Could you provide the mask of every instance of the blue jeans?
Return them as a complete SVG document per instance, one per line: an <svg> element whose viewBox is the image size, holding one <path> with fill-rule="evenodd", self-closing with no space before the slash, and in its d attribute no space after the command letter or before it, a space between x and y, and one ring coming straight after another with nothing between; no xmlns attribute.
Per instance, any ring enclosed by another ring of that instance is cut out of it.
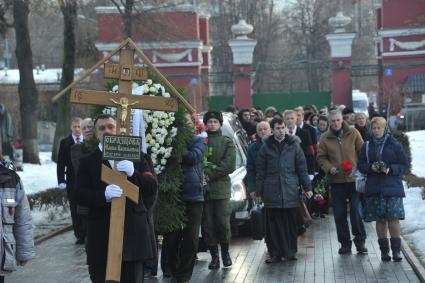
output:
<svg viewBox="0 0 425 283"><path fill-rule="evenodd" d="M338 240L342 246L347 246L351 247L352 243L347 219L347 199L349 200L350 208L350 219L352 231L354 238L354 242L356 246L363 245L366 238L366 234L362 218L362 210L359 193L355 190L355 182L351 183L335 183L331 185L332 201L334 216L336 227Z"/></svg>

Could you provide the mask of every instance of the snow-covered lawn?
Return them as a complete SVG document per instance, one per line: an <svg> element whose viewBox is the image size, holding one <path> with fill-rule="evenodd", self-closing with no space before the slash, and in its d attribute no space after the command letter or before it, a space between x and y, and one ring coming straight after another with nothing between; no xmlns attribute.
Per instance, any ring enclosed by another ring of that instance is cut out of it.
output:
<svg viewBox="0 0 425 283"><path fill-rule="evenodd" d="M418 254L423 263L425 260L425 223L424 219L425 213L425 202L421 196L421 188L405 188L406 196L404 200L406 219L401 222L402 235L406 240L411 248ZM408 133L412 155L412 173L421 177L425 177L425 131L417 131Z"/></svg>
<svg viewBox="0 0 425 283"><path fill-rule="evenodd" d="M26 194L34 193L45 190L49 188L57 187L56 163L51 160L51 152L40 152L40 159L41 165L31 164L24 163L23 167L23 171L19 172L18 173L22 180Z"/></svg>

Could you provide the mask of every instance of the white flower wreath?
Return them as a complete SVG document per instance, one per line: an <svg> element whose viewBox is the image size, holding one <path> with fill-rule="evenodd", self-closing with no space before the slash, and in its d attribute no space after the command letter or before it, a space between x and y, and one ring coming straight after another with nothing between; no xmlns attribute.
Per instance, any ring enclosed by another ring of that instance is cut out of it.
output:
<svg viewBox="0 0 425 283"><path fill-rule="evenodd" d="M154 168L155 173L158 175L164 170L168 159L171 155L173 149L172 145L173 139L177 134L177 129L174 125L175 117L175 113L171 112L143 110L143 116L145 123L144 123L147 147L147 154L150 155ZM133 93L137 89L138 94L157 96L170 97L170 95L161 84L154 84L150 79L139 85L133 82ZM104 112L112 114L116 113L116 109L112 108L104 109ZM114 86L112 89L113 93L117 91L118 87ZM134 117L135 111L132 109L132 120Z"/></svg>

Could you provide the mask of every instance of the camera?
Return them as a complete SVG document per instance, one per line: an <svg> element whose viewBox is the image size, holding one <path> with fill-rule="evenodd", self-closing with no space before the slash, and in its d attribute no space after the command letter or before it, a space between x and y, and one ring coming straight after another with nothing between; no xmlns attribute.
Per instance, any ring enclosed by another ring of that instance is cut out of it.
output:
<svg viewBox="0 0 425 283"><path fill-rule="evenodd" d="M377 168L377 172L383 173L387 173L388 167L386 163L382 161L376 161L374 162L373 162L372 166L376 168Z"/></svg>

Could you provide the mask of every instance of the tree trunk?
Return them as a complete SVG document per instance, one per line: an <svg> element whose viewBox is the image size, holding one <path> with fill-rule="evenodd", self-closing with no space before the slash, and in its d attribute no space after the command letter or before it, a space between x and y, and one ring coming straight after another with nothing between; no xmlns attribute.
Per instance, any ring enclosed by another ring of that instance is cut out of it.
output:
<svg viewBox="0 0 425 283"><path fill-rule="evenodd" d="M77 20L77 0L69 0L65 1L60 1L61 9L64 19L64 56L62 70L61 84L60 89L63 89L74 81L75 58L76 48L76 38L75 33ZM69 98L69 90L58 102L56 127L53 147L52 152L52 160L57 161L57 156L59 148L60 140L67 136L69 134L71 115L71 110Z"/></svg>
<svg viewBox="0 0 425 283"><path fill-rule="evenodd" d="M132 13L134 4L134 0L127 0L125 4L125 10L123 14L124 30L124 39L131 37L132 33Z"/></svg>
<svg viewBox="0 0 425 283"><path fill-rule="evenodd" d="M16 54L20 77L18 89L20 100L21 121L23 146L23 158L24 162L33 163L35 164L40 163L39 158L39 153L37 133L38 111L38 94L35 83L33 73L32 55L28 24L29 4L29 0L15 0L13 7L14 22L16 38Z"/></svg>

